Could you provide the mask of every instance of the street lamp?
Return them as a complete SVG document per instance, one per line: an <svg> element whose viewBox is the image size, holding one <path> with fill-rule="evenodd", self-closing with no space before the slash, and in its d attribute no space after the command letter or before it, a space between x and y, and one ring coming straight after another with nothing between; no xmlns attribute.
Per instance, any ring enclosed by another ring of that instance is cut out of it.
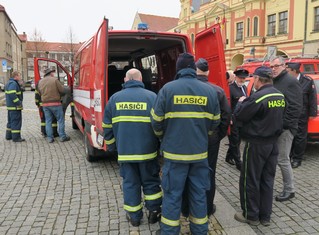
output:
<svg viewBox="0 0 319 235"><path fill-rule="evenodd" d="M47 59L49 59L49 51L47 51L45 52L47 56L46 55ZM48 67L48 61L47 62L47 69Z"/></svg>

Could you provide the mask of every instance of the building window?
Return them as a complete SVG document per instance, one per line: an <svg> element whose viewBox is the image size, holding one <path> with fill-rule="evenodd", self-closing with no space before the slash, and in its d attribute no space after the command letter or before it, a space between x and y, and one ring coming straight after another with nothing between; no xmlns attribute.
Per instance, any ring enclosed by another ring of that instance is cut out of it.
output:
<svg viewBox="0 0 319 235"><path fill-rule="evenodd" d="M247 21L247 28L246 26L247 30L247 37L251 36L250 35L250 18L248 18Z"/></svg>
<svg viewBox="0 0 319 235"><path fill-rule="evenodd" d="M254 25L253 32L253 36L258 36L258 17L254 17Z"/></svg>
<svg viewBox="0 0 319 235"><path fill-rule="evenodd" d="M236 41L242 41L243 39L243 22L240 22L236 24Z"/></svg>
<svg viewBox="0 0 319 235"><path fill-rule="evenodd" d="M58 61L62 61L62 54L60 53L57 54L57 59Z"/></svg>
<svg viewBox="0 0 319 235"><path fill-rule="evenodd" d="M314 10L315 11L314 14L314 31L319 31L319 7L315 7Z"/></svg>
<svg viewBox="0 0 319 235"><path fill-rule="evenodd" d="M287 32L287 28L288 16L288 12L286 11L284 12L280 12L279 15L279 25L278 34L286 34Z"/></svg>
<svg viewBox="0 0 319 235"><path fill-rule="evenodd" d="M272 36L275 35L276 29L276 15L274 14L270 15L268 17L268 30L267 34L268 36Z"/></svg>

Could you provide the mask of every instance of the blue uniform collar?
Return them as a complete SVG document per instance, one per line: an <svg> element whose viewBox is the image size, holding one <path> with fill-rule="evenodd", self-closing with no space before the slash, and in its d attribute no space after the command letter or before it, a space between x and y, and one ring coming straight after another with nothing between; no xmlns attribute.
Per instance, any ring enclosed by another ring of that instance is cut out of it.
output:
<svg viewBox="0 0 319 235"><path fill-rule="evenodd" d="M138 81L134 80L130 80L126 82L122 85L123 89L137 87L144 88L144 86L143 82Z"/></svg>
<svg viewBox="0 0 319 235"><path fill-rule="evenodd" d="M193 78L196 78L197 74L196 76L196 70L195 70L191 68L184 68L186 69L182 69L178 71L175 77L175 81L176 80L180 78L186 78L184 77L191 78L189 77Z"/></svg>

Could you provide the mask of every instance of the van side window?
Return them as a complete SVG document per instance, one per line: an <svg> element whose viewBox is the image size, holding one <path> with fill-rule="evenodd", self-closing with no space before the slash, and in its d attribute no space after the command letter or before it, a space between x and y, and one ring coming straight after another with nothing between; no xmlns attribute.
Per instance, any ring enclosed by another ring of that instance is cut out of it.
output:
<svg viewBox="0 0 319 235"><path fill-rule="evenodd" d="M303 64L304 68L304 73L313 74L315 73L315 69L313 64Z"/></svg>
<svg viewBox="0 0 319 235"><path fill-rule="evenodd" d="M79 80L80 72L79 74L80 68L80 61L81 55L78 55L76 58L75 64L74 67L74 77L73 86L78 87L79 85Z"/></svg>

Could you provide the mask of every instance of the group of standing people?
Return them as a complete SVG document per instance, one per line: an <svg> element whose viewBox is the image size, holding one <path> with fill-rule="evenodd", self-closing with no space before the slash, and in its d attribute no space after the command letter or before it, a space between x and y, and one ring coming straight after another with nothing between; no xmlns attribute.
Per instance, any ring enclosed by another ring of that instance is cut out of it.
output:
<svg viewBox="0 0 319 235"><path fill-rule="evenodd" d="M40 80L36 86L35 97L35 102L38 107L41 120L41 132L43 136L47 138L49 143L54 143L54 137L59 136L61 142L69 141L70 137L65 134L65 121L64 112L61 101L61 97L69 92L69 88L64 87L58 78L54 77L55 69L53 68L47 68L44 72L44 77ZM6 103L8 113L6 134L5 139L15 142L23 142L26 140L21 137L22 118L23 102L23 92L20 85L21 81L21 76L20 72L16 71L12 73L12 78L10 78L5 87Z"/></svg>
<svg viewBox="0 0 319 235"><path fill-rule="evenodd" d="M145 89L140 71L134 68L127 71L124 80L123 89L111 96L105 108L103 123L105 141L109 151L117 151L120 168L120 174L123 179L124 208L128 219L133 226L139 226L143 215L143 195L148 214L149 223L161 222L160 234L180 234L180 213L189 218L191 234L208 234L208 219L216 210L214 199L216 187L215 176L220 142L225 136L230 125L229 146L225 161L236 166L240 173L239 186L240 200L242 212L236 213L234 217L238 221L254 225L262 224L268 227L272 210L274 181L277 163L279 165L283 178L283 191L274 198L278 201L287 201L295 196L294 178L292 169L300 166L305 149L308 117L317 115L315 88L311 79L299 73L300 64L286 63L282 57L276 57L270 61L270 67L260 66L253 72L255 92L248 97L245 81L249 71L242 69L234 71L235 79L230 85L231 100L229 105L223 89L208 82L209 69L208 62L201 57L195 64L193 55L184 52L177 58L175 80L164 85L157 95L153 92ZM54 75L55 70L48 68L36 87L36 101L45 117L45 134L49 143L54 142L54 134L52 129L53 119L57 119L58 127L57 131L62 142L70 140L64 130L64 113L60 98L67 91ZM5 87L8 116L6 139L18 142L26 141L21 136L22 119L21 115L23 96L19 83L20 73L15 71ZM239 148L242 138L245 144L242 160ZM163 164L161 169L158 156L163 156Z"/></svg>
<svg viewBox="0 0 319 235"><path fill-rule="evenodd" d="M208 82L209 67L207 61L201 57L195 64L193 56L185 52L177 58L175 80L164 85L157 95L144 89L141 72L134 68L126 73L124 89L114 94L106 105L103 123L105 141L110 151L117 151L121 175L123 179L124 208L127 213L127 218L133 226L139 226L143 216L142 189L150 223L161 222L160 234L180 234L180 213L189 218L191 234L208 234L208 217L215 212L217 206L213 203L215 192L215 175L220 141L224 138L230 124L229 149L225 161L236 166L240 171L240 199L242 211L235 214L235 220L253 225L261 223L265 226L269 226L272 209L274 181L277 163L283 175L283 191L275 197L277 201L285 201L295 197L295 191L290 153L294 153L292 146L294 139L305 127L299 124L301 120L302 102L306 96L300 84L290 73L283 58L277 57L272 60L269 67L262 66L257 68L253 74L254 80L254 92L248 97L245 78L249 76L248 70L240 69L234 72L235 78L230 84L231 101L229 105L223 89ZM242 138L246 143L241 161L239 147ZM160 181L159 156L163 157ZM310 116L315 116L316 112L309 111ZM129 134L134 132L134 138Z"/></svg>

